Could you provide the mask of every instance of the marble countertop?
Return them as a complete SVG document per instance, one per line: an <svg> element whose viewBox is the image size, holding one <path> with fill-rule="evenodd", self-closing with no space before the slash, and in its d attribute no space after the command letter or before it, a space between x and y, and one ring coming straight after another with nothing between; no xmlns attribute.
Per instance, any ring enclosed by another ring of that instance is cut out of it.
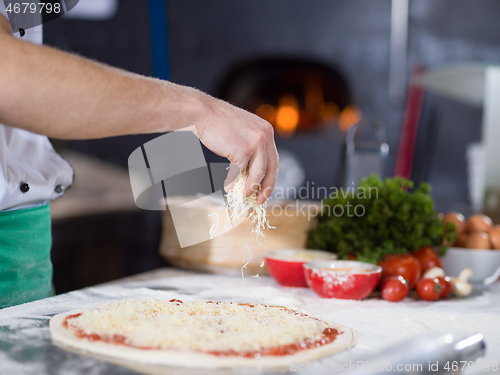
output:
<svg viewBox="0 0 500 375"><path fill-rule="evenodd" d="M409 297L400 303L392 303L373 297L361 301L329 299L321 299L307 288L288 288L279 286L273 279L263 276L258 277L203 274L171 268L165 268L113 282L60 295L30 303L0 310L0 374L123 374L152 373L197 374L201 371L174 368L145 366L131 363L113 362L85 354L67 351L52 344L48 323L53 315L71 310L92 307L108 301L129 298L195 299L230 302L259 303L284 306L350 327L358 333L358 343L350 349L308 365L292 364L288 372L321 373L331 373L345 365L356 362L387 348L396 347L401 343L426 334L452 334L456 336L465 336L482 332L487 347L486 354L479 363L469 364L463 374L497 373L500 360L500 283L494 283L487 289L477 289L470 297L463 299L448 299L429 303ZM241 370L237 373L259 373L256 369Z"/></svg>

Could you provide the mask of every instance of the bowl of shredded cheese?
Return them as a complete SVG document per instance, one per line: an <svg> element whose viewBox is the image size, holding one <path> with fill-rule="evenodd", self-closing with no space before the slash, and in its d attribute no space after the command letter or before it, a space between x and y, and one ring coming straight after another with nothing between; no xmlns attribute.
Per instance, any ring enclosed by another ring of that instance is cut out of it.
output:
<svg viewBox="0 0 500 375"><path fill-rule="evenodd" d="M303 271L308 286L317 294L323 298L355 299L360 300L366 298L376 287L381 277L382 269L380 266L369 263L354 261L333 261L324 260L307 262L303 266Z"/></svg>

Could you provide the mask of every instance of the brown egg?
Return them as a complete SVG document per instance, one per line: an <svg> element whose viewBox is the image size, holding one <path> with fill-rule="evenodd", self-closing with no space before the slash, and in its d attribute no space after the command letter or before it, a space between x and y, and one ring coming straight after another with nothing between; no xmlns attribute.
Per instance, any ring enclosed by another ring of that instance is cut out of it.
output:
<svg viewBox="0 0 500 375"><path fill-rule="evenodd" d="M488 216L481 214L476 214L471 216L470 216L466 224L466 230L468 233L477 232L475 231L484 232L488 232L491 227L493 226L493 222L492 221Z"/></svg>
<svg viewBox="0 0 500 375"><path fill-rule="evenodd" d="M457 235L456 237L454 245L456 247L465 247L465 243L469 235L469 234L464 231Z"/></svg>
<svg viewBox="0 0 500 375"><path fill-rule="evenodd" d="M494 249L500 249L500 225L496 225L491 228L488 233L489 235L491 244Z"/></svg>
<svg viewBox="0 0 500 375"><path fill-rule="evenodd" d="M455 225L457 236L465 229L466 222L465 218L462 214L455 212L450 212L446 214L445 214L443 218L443 223L445 226L449 223L453 223Z"/></svg>
<svg viewBox="0 0 500 375"><path fill-rule="evenodd" d="M491 248L490 240L488 234L484 232L481 232L477 231L472 233L470 233L465 242L464 247L472 249L486 250Z"/></svg>

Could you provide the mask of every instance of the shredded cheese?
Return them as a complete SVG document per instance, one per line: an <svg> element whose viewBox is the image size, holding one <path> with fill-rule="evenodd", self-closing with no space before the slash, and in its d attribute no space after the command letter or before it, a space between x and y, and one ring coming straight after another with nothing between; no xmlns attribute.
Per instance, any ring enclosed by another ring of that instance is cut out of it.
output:
<svg viewBox="0 0 500 375"><path fill-rule="evenodd" d="M241 268L241 273L244 284L245 282L244 273L243 269L244 270L250 262L251 258L251 251L249 247L245 244L244 244L247 249L249 253L249 257L248 260ZM245 262L245 259L243 259L243 262Z"/></svg>
<svg viewBox="0 0 500 375"><path fill-rule="evenodd" d="M218 227L218 215L217 213L213 213L208 215L209 217L215 215L216 217L216 223L214 223L211 227L209 232L210 236L210 239L213 239Z"/></svg>
<svg viewBox="0 0 500 375"><path fill-rule="evenodd" d="M227 193L226 197L227 201L226 206L229 212L230 211L228 223L234 226L234 221L247 214L246 219L252 218L252 222L255 223L255 228L252 229L252 233L256 233L257 241L259 236L265 237L261 230L275 228L270 225L266 215L267 201L261 204L256 201L257 191L245 199L245 187L248 176L248 167L239 175L234 184L232 189Z"/></svg>
<svg viewBox="0 0 500 375"><path fill-rule="evenodd" d="M330 326L326 323L311 317L278 307L272 307L259 304L251 305L241 305L230 303L214 303L198 301L181 302L176 300L171 301L152 299L148 300L122 300L105 304L84 312L79 316L68 319L68 330L76 332L82 332L89 335L96 334L104 338L125 337L125 343L138 348L152 348L188 351L219 352L231 351L240 352L256 351L288 344L321 340L323 331Z"/></svg>

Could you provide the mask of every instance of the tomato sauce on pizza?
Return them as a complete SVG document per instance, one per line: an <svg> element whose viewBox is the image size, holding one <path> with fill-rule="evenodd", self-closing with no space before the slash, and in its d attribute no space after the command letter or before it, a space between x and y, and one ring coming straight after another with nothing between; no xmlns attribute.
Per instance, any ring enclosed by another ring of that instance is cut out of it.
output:
<svg viewBox="0 0 500 375"><path fill-rule="evenodd" d="M315 340L305 340L301 342L293 343L267 348L260 350L239 352L234 350L216 351L208 351L207 353L218 356L235 356L250 357L273 356L280 356L293 354L299 351L321 346L333 342L342 332L334 328L328 327L323 330L321 339ZM129 346L144 350L163 349L160 347L152 347L136 346L127 342L127 338L122 335L115 335L109 336L93 333L85 333L83 329L72 329L68 322L72 319L80 317L82 313L68 315L64 320L63 324L64 328L72 330L74 335L81 339L85 339L89 341L101 341L112 344ZM291 310L285 307L279 306L268 306L266 307L279 309L295 315L300 315L312 319L317 319ZM175 299L168 301L179 305L182 301ZM237 304L240 306L256 307L253 304ZM219 302L209 301L205 303L212 303L219 304Z"/></svg>
<svg viewBox="0 0 500 375"><path fill-rule="evenodd" d="M128 360L132 357L137 359L189 367L214 367L239 364L244 366L256 363L266 366L284 365L294 358L303 358L307 360L343 349L353 344L354 338L351 329L281 306L270 306L259 304L242 304L206 301L182 301L178 299L165 300L152 299L148 300L124 300L111 302L89 310L70 312L53 317L50 322L52 335L56 340L87 351L118 357ZM201 358L198 362L187 360L193 356Z"/></svg>

